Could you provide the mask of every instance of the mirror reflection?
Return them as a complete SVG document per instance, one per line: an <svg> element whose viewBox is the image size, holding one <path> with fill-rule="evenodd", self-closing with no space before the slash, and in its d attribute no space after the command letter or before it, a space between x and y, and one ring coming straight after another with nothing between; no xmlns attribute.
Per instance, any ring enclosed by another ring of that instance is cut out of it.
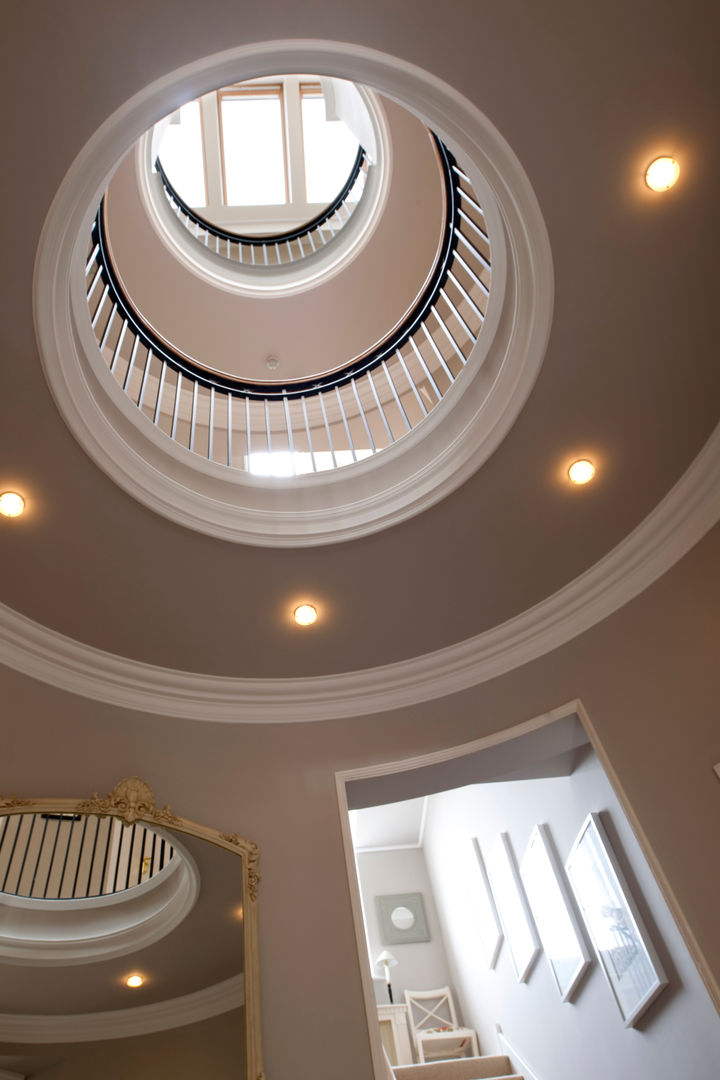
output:
<svg viewBox="0 0 720 1080"><path fill-rule="evenodd" d="M415 915L406 907L401 905L394 908L390 915L390 919L395 927L402 930L410 929L415 924Z"/></svg>
<svg viewBox="0 0 720 1080"><path fill-rule="evenodd" d="M27 800L27 806L0 804L0 1012L0 1068L19 1078L39 1076L46 1080L109 1080L213 1077L230 1080L260 1076L258 1042L248 1024L257 1031L257 1001L252 999L255 965L251 962L250 988L246 986L248 909L254 922L257 876L247 852L255 846L157 810L151 795L143 807L112 807L127 818L83 811L81 802L67 809L67 800Z"/></svg>

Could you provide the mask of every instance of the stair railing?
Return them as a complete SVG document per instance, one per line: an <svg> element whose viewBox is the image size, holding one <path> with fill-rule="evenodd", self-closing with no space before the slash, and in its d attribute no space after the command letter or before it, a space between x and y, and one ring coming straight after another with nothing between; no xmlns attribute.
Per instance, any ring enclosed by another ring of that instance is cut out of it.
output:
<svg viewBox="0 0 720 1080"><path fill-rule="evenodd" d="M260 385L215 374L161 340L144 321L123 290L110 259L102 203L95 219L86 267L87 296L91 320L103 358L112 375L145 418L175 442L213 463L262 475L288 476L320 472L357 462L391 446L421 423L445 396L467 364L468 357L482 329L490 293L491 273L490 243L481 206L466 175L443 144L435 140L445 182L445 223L441 247L428 283L409 314L387 339L372 351L331 374L302 382Z"/></svg>
<svg viewBox="0 0 720 1080"><path fill-rule="evenodd" d="M200 244L236 264L256 266L275 266L297 262L324 248L346 225L356 210L364 191L369 169L369 161L363 148L359 147L352 169L340 192L330 205L318 215L297 229L267 236L241 234L223 229L203 217L187 205L172 185L159 159L155 160L155 169L160 177L167 200L179 221Z"/></svg>
<svg viewBox="0 0 720 1080"><path fill-rule="evenodd" d="M139 822L127 827L117 819L86 814L44 813L26 813L3 817L0 827L0 894L29 898L54 900L88 898L122 892L148 881L170 863L174 853L171 843L151 828Z"/></svg>

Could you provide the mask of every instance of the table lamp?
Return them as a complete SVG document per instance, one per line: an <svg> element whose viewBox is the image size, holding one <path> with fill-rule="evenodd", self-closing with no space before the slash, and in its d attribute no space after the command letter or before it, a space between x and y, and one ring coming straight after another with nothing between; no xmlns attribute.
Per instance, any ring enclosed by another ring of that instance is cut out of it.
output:
<svg viewBox="0 0 720 1080"><path fill-rule="evenodd" d="M386 983L388 992L389 1002L393 1004L393 999L390 975L389 970L391 966L396 966L398 962L394 955L385 949L377 958L375 962L378 965L382 964L384 968Z"/></svg>

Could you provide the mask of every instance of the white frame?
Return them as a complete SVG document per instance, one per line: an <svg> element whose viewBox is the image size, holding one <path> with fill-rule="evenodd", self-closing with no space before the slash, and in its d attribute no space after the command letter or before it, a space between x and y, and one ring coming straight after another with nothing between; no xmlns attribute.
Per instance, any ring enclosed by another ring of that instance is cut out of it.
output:
<svg viewBox="0 0 720 1080"><path fill-rule="evenodd" d="M473 836L472 842L477 864L480 887L478 891L478 899L473 898L473 905L479 909L475 911L477 917L476 922L482 947L486 957L488 967L491 969L495 967L503 939L503 933L494 897L478 838Z"/></svg>
<svg viewBox="0 0 720 1080"><path fill-rule="evenodd" d="M590 813L583 824L566 861L566 871L600 964L627 1028L633 1026L666 985L668 981L631 894L598 813ZM604 947L610 934L618 944L611 949ZM648 969L651 977L645 986L638 985L639 978L646 976Z"/></svg>
<svg viewBox="0 0 720 1080"><path fill-rule="evenodd" d="M530 909L519 874L509 835L501 831L491 851L489 870L492 889L505 936L508 943L518 981L526 982L537 957L542 950Z"/></svg>
<svg viewBox="0 0 720 1080"><path fill-rule="evenodd" d="M533 830L519 868L521 877L553 979L563 1002L571 1000L592 960L564 878L564 873L556 854L549 828L546 824L537 824ZM557 922L560 918L563 922L563 942L570 944L570 951L558 950ZM568 960L575 963L566 976L563 969Z"/></svg>

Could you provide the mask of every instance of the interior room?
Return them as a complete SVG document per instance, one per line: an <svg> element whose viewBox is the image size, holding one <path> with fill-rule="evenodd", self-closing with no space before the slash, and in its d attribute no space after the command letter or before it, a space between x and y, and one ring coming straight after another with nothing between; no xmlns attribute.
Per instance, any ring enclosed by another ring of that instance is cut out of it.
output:
<svg viewBox="0 0 720 1080"><path fill-rule="evenodd" d="M717 638L720 495L720 367L716 361L718 5L564 0L392 0L144 2L11 0L4 5L0 401L0 1080L211 1076L231 1080L556 1080L715 1079L720 1041L720 929L717 916L720 750ZM453 1022L435 1019L406 1065L387 1063L389 983L400 1008L406 991L450 987L468 1063L437 1066ZM416 799L425 807L413 841L377 838L357 858L376 874L364 896L356 872L349 813ZM566 913L575 953L536 943L519 888L523 870L546 882L527 905ZM615 891L598 908L587 865ZM153 834L177 853L166 863L152 856ZM502 921L473 918L473 898ZM560 771L540 776L537 761L554 758Z"/></svg>
<svg viewBox="0 0 720 1080"><path fill-rule="evenodd" d="M408 1006L414 990L450 986L459 1026L476 1032L481 1054L509 1053L516 1072L532 1076L560 1075L569 1062L594 1061L599 1074L612 1070L619 1056L631 1063L638 1075L653 1075L665 1069L707 1068L706 1047L715 1040L716 1013L603 767L574 715L540 730L527 763L513 775L487 751L472 749L442 766L427 765L419 782L410 773L390 778L399 787L424 785L430 794L400 802L349 810L367 950L383 1044L393 1065L404 1066L419 1060ZM625 998L616 976L623 963L633 966L638 941L623 952L628 930L609 946L613 959L607 972L595 948L591 921L585 922L569 874L573 864L566 861L590 813L600 817L609 847L618 855L628 894L633 897L657 966L645 981L639 972L622 971L627 986L637 990L637 1002ZM534 940L527 953L513 921L512 905L497 867L499 837L507 836ZM550 898L546 882L541 888L531 878L531 842L542 831L565 899ZM553 943L561 932L556 905L569 911L579 945L577 963L564 974L561 965L577 946ZM528 755L517 745L513 751L516 761ZM433 1018L422 1026L432 1029L440 1022ZM395 927L392 914L407 918ZM458 1056L471 1056L469 1045Z"/></svg>

